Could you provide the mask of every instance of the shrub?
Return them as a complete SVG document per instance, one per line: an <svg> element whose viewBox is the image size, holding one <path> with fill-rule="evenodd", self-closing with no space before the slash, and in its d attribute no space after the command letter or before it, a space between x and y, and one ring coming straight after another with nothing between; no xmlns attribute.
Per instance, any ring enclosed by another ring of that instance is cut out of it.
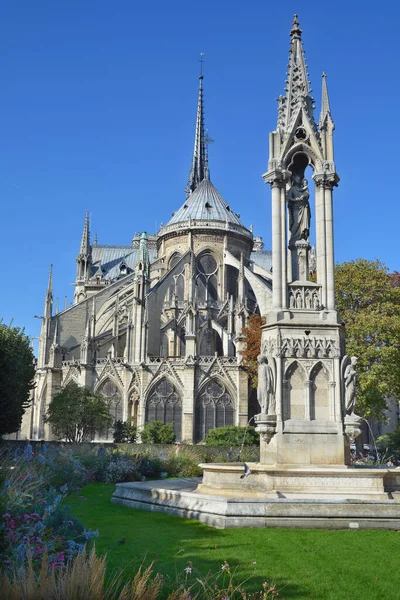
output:
<svg viewBox="0 0 400 600"><path fill-rule="evenodd" d="M394 432L386 434L381 436L376 440L376 444L379 451L386 459L392 458L397 464L400 460L400 425Z"/></svg>
<svg viewBox="0 0 400 600"><path fill-rule="evenodd" d="M179 456L172 456L165 460L164 465L165 472L171 477L198 477L202 475L202 469L192 460L188 457L177 455Z"/></svg>
<svg viewBox="0 0 400 600"><path fill-rule="evenodd" d="M141 438L143 443L160 444L173 444L176 439L176 435L174 431L173 424L164 424L164 422L155 420L150 423L147 423L141 433Z"/></svg>
<svg viewBox="0 0 400 600"><path fill-rule="evenodd" d="M86 540L93 536L97 532L86 532L78 519L72 517L69 507L62 503L71 488L65 483L56 489L49 483L55 479L65 481L65 466L60 459L59 452L45 456L39 454L29 461L23 458L12 460L10 456L3 453L1 457L0 471L3 480L0 490L2 513L0 517L0 565L9 570L24 568L29 553L32 569L39 569L45 554L51 567L65 567L68 562L81 551ZM69 461L73 464L71 456Z"/></svg>
<svg viewBox="0 0 400 600"><path fill-rule="evenodd" d="M135 443L137 435L137 428L129 423L119 420L114 423L113 428L113 438L115 443Z"/></svg>
<svg viewBox="0 0 400 600"><path fill-rule="evenodd" d="M255 445L259 443L259 435L253 426L242 427L236 426L227 426L225 427L220 427L210 430L207 434L204 440L205 445L212 446L240 447L243 445Z"/></svg>
<svg viewBox="0 0 400 600"><path fill-rule="evenodd" d="M120 456L110 462L106 468L103 475L103 479L105 483L117 483L140 480L141 476L138 470L138 466L135 461L134 461L127 456Z"/></svg>

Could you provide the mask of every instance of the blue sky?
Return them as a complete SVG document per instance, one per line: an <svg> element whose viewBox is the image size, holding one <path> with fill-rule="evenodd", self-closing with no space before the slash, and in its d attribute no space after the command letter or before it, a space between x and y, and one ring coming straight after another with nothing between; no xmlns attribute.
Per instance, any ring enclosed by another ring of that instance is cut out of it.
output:
<svg viewBox="0 0 400 600"><path fill-rule="evenodd" d="M75 266L86 208L90 211L92 232L97 232L99 243L129 244L136 231L155 232L183 202L193 143L200 51L205 53L204 79L206 125L214 142L210 148L211 180L229 203L270 247L270 192L260 175L267 170L269 132L275 128L277 112L276 96L283 92L292 15L298 13L319 117L321 73L327 71L332 113L336 124L335 141L336 162L341 181L335 193L335 250L338 263L360 257L383 260L391 270L399 269L398 230L400 193L396 179L399 135L398 30L400 7L395 1L375 3L339 1L329 5L312 0L306 3L226 0L136 2L131 0L57 0L17 0L3 4L0 13L0 75L2 91L0 102L0 163L2 287L0 317L26 328L28 335L38 335L40 323L33 315L42 314L49 264L53 262L55 295L72 301Z"/></svg>

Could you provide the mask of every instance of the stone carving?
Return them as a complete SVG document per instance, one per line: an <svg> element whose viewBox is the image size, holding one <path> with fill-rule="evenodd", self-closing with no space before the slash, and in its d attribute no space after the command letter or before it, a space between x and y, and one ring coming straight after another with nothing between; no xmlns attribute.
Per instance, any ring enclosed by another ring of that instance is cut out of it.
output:
<svg viewBox="0 0 400 600"><path fill-rule="evenodd" d="M355 368L357 361L357 357L350 357L346 355L343 359L341 364L344 404L345 411L347 415L354 415L356 399L356 386L357 376Z"/></svg>
<svg viewBox="0 0 400 600"><path fill-rule="evenodd" d="M361 424L362 418L353 413L352 415L346 415L344 422L345 428L344 432L349 441L350 444L354 443L355 439L361 434Z"/></svg>
<svg viewBox="0 0 400 600"><path fill-rule="evenodd" d="M297 286L291 285L289 293L289 308L294 309L305 309L320 310L320 288L315 286Z"/></svg>
<svg viewBox="0 0 400 600"><path fill-rule="evenodd" d="M299 240L308 240L309 236L311 215L309 201L310 193L309 195L307 180L302 178L299 173L294 173L292 180L292 185L288 193L289 222L290 238L289 242L292 244Z"/></svg>
<svg viewBox="0 0 400 600"><path fill-rule="evenodd" d="M264 355L260 355L258 358L258 378L257 399L261 408L261 413L266 414L275 414L275 374L269 363L274 363L272 358L268 358Z"/></svg>
<svg viewBox="0 0 400 600"><path fill-rule="evenodd" d="M166 375L170 377L177 382L178 386L182 389L184 388L183 383L174 365L174 361L170 361L164 357L159 365L154 374L154 378L163 376Z"/></svg>
<svg viewBox="0 0 400 600"><path fill-rule="evenodd" d="M112 359L107 357L105 365L100 374L98 378L98 383L96 387L98 388L105 380L109 378L109 376L118 382L122 389L125 387L119 373Z"/></svg>
<svg viewBox="0 0 400 600"><path fill-rule="evenodd" d="M262 342L262 353L269 356L292 357L315 358L337 358L341 355L338 349L336 340L327 338L319 338L312 336L304 336L300 338L295 338L291 337L282 339L280 337L268 338Z"/></svg>
<svg viewBox="0 0 400 600"><path fill-rule="evenodd" d="M256 430L260 435L261 441L268 445L276 432L276 415L272 414L267 415L262 413L255 417Z"/></svg>

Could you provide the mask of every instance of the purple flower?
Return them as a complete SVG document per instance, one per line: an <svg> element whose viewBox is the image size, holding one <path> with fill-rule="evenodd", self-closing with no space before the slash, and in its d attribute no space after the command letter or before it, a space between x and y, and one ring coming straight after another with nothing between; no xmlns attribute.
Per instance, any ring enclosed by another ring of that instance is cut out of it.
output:
<svg viewBox="0 0 400 600"><path fill-rule="evenodd" d="M6 513L3 515L4 520L5 519L9 519L11 518L10 514Z"/></svg>
<svg viewBox="0 0 400 600"><path fill-rule="evenodd" d="M72 527L74 524L75 523L71 520L69 520L68 523L68 525Z"/></svg>

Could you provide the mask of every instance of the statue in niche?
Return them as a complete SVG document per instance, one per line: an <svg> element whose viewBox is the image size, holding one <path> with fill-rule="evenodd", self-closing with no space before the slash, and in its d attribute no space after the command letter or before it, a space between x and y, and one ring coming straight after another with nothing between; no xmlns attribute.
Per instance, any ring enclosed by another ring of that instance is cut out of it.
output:
<svg viewBox="0 0 400 600"><path fill-rule="evenodd" d="M309 202L310 195L308 189L308 184L306 179L303 179L300 173L294 173L292 179L292 185L288 193L289 224L290 236L290 242L295 242L302 239L307 241L309 238L311 214Z"/></svg>
<svg viewBox="0 0 400 600"><path fill-rule="evenodd" d="M358 358L354 356L350 358L347 354L343 359L342 364L342 376L344 396L344 405L345 411L347 415L353 415L354 413L356 401L356 386L357 376L355 368Z"/></svg>
<svg viewBox="0 0 400 600"><path fill-rule="evenodd" d="M320 308L318 295L315 291L313 294L313 300L312 298L313 304L313 309L315 310L319 310L319 308Z"/></svg>
<svg viewBox="0 0 400 600"><path fill-rule="evenodd" d="M275 378L273 369L269 363L268 358L264 355L260 355L258 358L258 376L257 399L261 408L261 413L266 414L275 414ZM271 364L274 359L270 359Z"/></svg>

